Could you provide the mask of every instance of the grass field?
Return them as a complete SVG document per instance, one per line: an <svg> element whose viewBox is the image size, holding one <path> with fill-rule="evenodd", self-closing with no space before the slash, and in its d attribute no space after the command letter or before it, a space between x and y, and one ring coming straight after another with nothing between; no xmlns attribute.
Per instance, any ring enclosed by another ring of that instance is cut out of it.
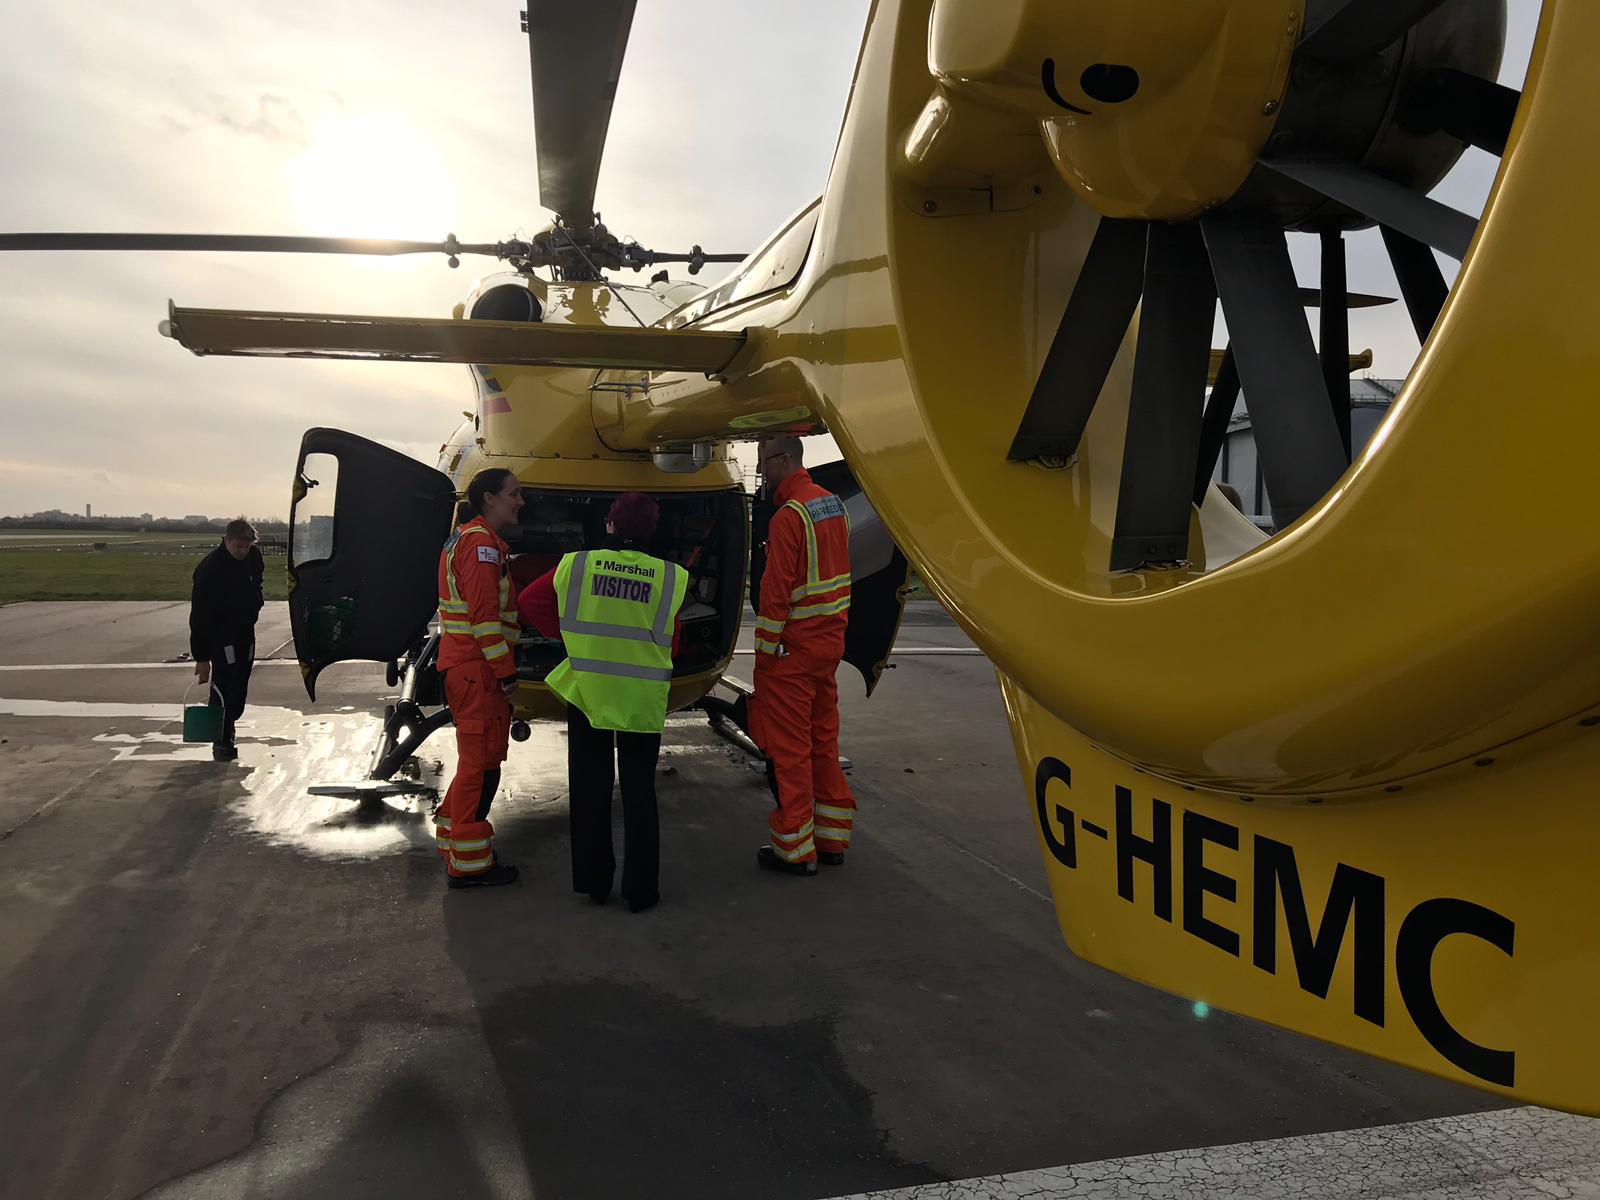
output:
<svg viewBox="0 0 1600 1200"><path fill-rule="evenodd" d="M217 544L215 536L173 533L131 534L28 531L0 531L0 604L28 601L69 600L188 600L193 570L203 556ZM277 553L265 557L264 591L268 600L286 599L286 557ZM93 549L95 541L105 544L104 550Z"/></svg>

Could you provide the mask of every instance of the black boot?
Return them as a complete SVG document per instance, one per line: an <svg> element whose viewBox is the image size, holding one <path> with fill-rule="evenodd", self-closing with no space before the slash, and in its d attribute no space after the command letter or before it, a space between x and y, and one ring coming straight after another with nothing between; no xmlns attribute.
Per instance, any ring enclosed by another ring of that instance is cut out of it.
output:
<svg viewBox="0 0 1600 1200"><path fill-rule="evenodd" d="M238 757L237 747L230 741L220 741L213 744L213 760L218 761L235 761Z"/></svg>
<svg viewBox="0 0 1600 1200"><path fill-rule="evenodd" d="M790 862L780 857L770 845L762 845L757 852L758 866L764 869L800 876L815 876L818 868L816 862Z"/></svg>
<svg viewBox="0 0 1600 1200"><path fill-rule="evenodd" d="M832 866L843 866L845 859L845 854L842 852L818 850L818 859L820 863Z"/></svg>
<svg viewBox="0 0 1600 1200"><path fill-rule="evenodd" d="M484 871L474 875L448 876L447 883L450 889L462 889L508 885L517 882L519 875L518 868L496 861Z"/></svg>

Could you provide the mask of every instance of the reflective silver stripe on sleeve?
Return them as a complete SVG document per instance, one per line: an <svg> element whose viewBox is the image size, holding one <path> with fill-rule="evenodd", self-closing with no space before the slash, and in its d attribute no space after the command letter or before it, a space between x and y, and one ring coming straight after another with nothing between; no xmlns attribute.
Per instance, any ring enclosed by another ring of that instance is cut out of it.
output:
<svg viewBox="0 0 1600 1200"><path fill-rule="evenodd" d="M590 673L665 682L670 682L672 674L671 667L659 668L630 664L608 662L597 660L568 658L571 670Z"/></svg>

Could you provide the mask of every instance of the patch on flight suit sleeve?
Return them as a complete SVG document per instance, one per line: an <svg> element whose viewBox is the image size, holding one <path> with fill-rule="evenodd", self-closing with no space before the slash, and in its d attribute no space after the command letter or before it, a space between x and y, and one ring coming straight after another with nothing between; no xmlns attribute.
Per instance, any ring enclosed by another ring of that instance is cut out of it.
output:
<svg viewBox="0 0 1600 1200"><path fill-rule="evenodd" d="M843 517L845 510L842 501L835 495L830 494L825 496L817 497L805 502L805 506L808 510L814 523L832 518Z"/></svg>
<svg viewBox="0 0 1600 1200"><path fill-rule="evenodd" d="M500 554L497 548L490 546L480 546L476 548L479 562L485 562L498 564L500 561Z"/></svg>

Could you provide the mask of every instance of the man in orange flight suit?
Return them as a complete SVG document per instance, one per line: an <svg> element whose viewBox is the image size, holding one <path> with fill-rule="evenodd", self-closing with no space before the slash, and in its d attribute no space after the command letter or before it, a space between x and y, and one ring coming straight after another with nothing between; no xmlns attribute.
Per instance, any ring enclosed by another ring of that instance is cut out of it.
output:
<svg viewBox="0 0 1600 1200"><path fill-rule="evenodd" d="M835 675L843 653L851 589L847 515L839 498L815 484L803 466L800 439L781 435L761 442L759 469L776 512L770 521L765 568L761 580L755 643L755 688L750 705L750 733L769 759L776 786L777 806L769 818L769 844L758 849L760 867L796 875L816 875L818 861L841 866L852 835L856 804L837 760L839 723Z"/></svg>
<svg viewBox="0 0 1600 1200"><path fill-rule="evenodd" d="M509 548L502 535L516 527L523 499L520 482L510 470L491 468L479 472L468 486L467 499L473 515L449 538L441 555L438 577L441 634L437 661L456 731L458 760L455 774L436 815L436 842L446 866L449 888L507 885L518 880L517 868L497 861L492 845L493 827L487 819L507 752L511 719L511 696L517 684L514 646L521 631L507 576Z"/></svg>

